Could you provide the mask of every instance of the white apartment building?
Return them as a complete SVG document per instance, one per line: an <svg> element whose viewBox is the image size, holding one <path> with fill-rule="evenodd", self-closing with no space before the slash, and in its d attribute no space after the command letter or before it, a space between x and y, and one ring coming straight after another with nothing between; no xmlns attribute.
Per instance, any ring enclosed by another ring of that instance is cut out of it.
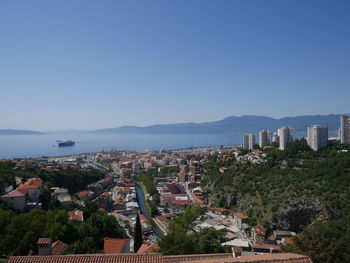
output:
<svg viewBox="0 0 350 263"><path fill-rule="evenodd" d="M292 142L294 139L295 129L292 127L288 126L284 126L284 127L278 129L279 139L279 149L281 150L285 150L288 144Z"/></svg>
<svg viewBox="0 0 350 263"><path fill-rule="evenodd" d="M343 144L350 144L350 115L343 115L342 117L341 115L340 126L340 142Z"/></svg>
<svg viewBox="0 0 350 263"><path fill-rule="evenodd" d="M309 147L315 151L317 151L327 146L328 140L328 127L326 126L314 125L310 127L308 127L307 132L307 140Z"/></svg>
<svg viewBox="0 0 350 263"><path fill-rule="evenodd" d="M250 150L254 148L255 142L255 135L253 134L245 134L243 137L243 147L244 149L248 149Z"/></svg>
<svg viewBox="0 0 350 263"><path fill-rule="evenodd" d="M270 145L272 142L272 131L268 130L269 129L264 129L259 132L259 146L262 147L267 146L265 145Z"/></svg>

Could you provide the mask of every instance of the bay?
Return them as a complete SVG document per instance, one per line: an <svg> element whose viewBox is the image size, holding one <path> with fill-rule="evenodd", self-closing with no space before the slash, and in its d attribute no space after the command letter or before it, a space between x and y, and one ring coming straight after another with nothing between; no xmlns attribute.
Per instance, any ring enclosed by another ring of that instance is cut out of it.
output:
<svg viewBox="0 0 350 263"><path fill-rule="evenodd" d="M57 133L34 135L0 135L0 159L19 158L24 158L48 156L60 156L84 153L115 150L128 150L143 151L147 150L176 149L191 147L216 146L223 145L236 145L241 143L243 134L239 133L211 134L96 134L69 132ZM75 141L75 146L69 147L58 147L56 140L63 140L61 141L71 140Z"/></svg>

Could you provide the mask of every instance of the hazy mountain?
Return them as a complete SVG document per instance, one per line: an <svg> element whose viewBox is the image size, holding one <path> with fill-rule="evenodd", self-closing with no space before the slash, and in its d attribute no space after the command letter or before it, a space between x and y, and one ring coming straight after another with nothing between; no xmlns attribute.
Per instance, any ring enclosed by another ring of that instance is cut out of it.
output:
<svg viewBox="0 0 350 263"><path fill-rule="evenodd" d="M26 130L7 129L0 129L0 135L37 135L44 134L46 133L36 131Z"/></svg>
<svg viewBox="0 0 350 263"><path fill-rule="evenodd" d="M332 114L328 115L309 115L293 117L286 117L278 119L262 116L254 116L250 115L240 116L231 116L218 121L199 123L188 123L170 124L154 125L145 127L131 126L124 126L116 128L94 130L93 133L123 133L162 134L179 134L202 133L202 134L240 132L244 133L248 132L255 133L264 128L275 130L283 126L293 126L299 135L305 135L307 127L314 124L327 125L329 126L329 131L332 135L336 134L340 124L340 114Z"/></svg>

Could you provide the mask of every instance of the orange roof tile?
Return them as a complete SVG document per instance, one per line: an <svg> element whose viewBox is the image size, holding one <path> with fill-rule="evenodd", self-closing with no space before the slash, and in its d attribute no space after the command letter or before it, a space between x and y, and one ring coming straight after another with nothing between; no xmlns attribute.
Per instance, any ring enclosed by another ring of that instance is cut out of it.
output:
<svg viewBox="0 0 350 263"><path fill-rule="evenodd" d="M43 182L40 178L29 178L29 179L18 187L18 189L36 189L40 188Z"/></svg>
<svg viewBox="0 0 350 263"><path fill-rule="evenodd" d="M243 219L248 219L248 216L245 215L241 213L237 212L235 212L235 215L240 218Z"/></svg>
<svg viewBox="0 0 350 263"><path fill-rule="evenodd" d="M108 263L162 263L163 259L162 255L158 254L119 254L115 255L95 254L88 254L84 255L67 255L45 256L14 256L9 259L8 263L95 263L99 262Z"/></svg>
<svg viewBox="0 0 350 263"><path fill-rule="evenodd" d="M8 198L23 197L27 195L27 190L25 189L18 189L14 190L10 192L3 196L3 198Z"/></svg>
<svg viewBox="0 0 350 263"><path fill-rule="evenodd" d="M294 242L293 238L291 237L285 237L283 238L286 244L293 244Z"/></svg>
<svg viewBox="0 0 350 263"><path fill-rule="evenodd" d="M278 253L276 254L266 254L260 255L244 256L233 258L232 255L226 254L213 254L191 255L169 256L164 256L164 263L225 263L273 263L313 263L309 257L302 255L290 253Z"/></svg>
<svg viewBox="0 0 350 263"><path fill-rule="evenodd" d="M58 240L52 244L52 255L62 255L68 247L68 245L59 240Z"/></svg>
<svg viewBox="0 0 350 263"><path fill-rule="evenodd" d="M47 245L52 243L52 239L50 238L39 238L37 242L38 245L45 245L43 244Z"/></svg>
<svg viewBox="0 0 350 263"><path fill-rule="evenodd" d="M146 243L142 244L138 251L137 250L137 254L145 254L157 251L161 248L159 246L151 242Z"/></svg>
<svg viewBox="0 0 350 263"><path fill-rule="evenodd" d="M83 211L79 210L72 210L74 211L69 211L68 214L68 219L72 221L78 221L83 222L84 220L83 213L84 215Z"/></svg>
<svg viewBox="0 0 350 263"><path fill-rule="evenodd" d="M261 227L257 226L253 226L252 229L254 230L256 234L261 235L265 235L265 233L263 229Z"/></svg>
<svg viewBox="0 0 350 263"><path fill-rule="evenodd" d="M122 253L124 247L126 243L130 241L129 239L124 239L108 238L104 238L104 253L107 254L115 254Z"/></svg>

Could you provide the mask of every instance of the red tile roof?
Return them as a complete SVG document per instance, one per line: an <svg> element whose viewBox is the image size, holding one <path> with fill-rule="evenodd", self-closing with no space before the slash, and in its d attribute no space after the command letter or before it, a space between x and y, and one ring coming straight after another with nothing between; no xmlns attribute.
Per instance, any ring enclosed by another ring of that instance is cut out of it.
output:
<svg viewBox="0 0 350 263"><path fill-rule="evenodd" d="M104 241L104 253L107 254L118 254L123 252L123 249L126 244L126 243L130 241L129 239L123 239L109 238L105 238Z"/></svg>
<svg viewBox="0 0 350 263"><path fill-rule="evenodd" d="M52 255L62 255L68 247L68 245L59 240L58 240L52 244Z"/></svg>
<svg viewBox="0 0 350 263"><path fill-rule="evenodd" d="M248 216L245 215L241 213L237 212L235 212L235 215L241 219L248 219Z"/></svg>
<svg viewBox="0 0 350 263"><path fill-rule="evenodd" d="M47 245L52 243L52 239L50 238L39 238L37 242L38 245L45 245L43 244Z"/></svg>
<svg viewBox="0 0 350 263"><path fill-rule="evenodd" d="M164 258L164 262L167 263L172 263L191 262L196 262L201 263L199 262L210 260L210 261L217 260L221 260L221 262L229 262L233 257L231 253L220 253L216 254L199 254L185 255L165 256Z"/></svg>
<svg viewBox="0 0 350 263"><path fill-rule="evenodd" d="M74 211L69 211L68 214L68 219L72 221L77 221L82 222L84 221L83 212L84 211L78 210L72 210Z"/></svg>
<svg viewBox="0 0 350 263"><path fill-rule="evenodd" d="M263 229L261 227L257 226L253 226L252 230L253 229L257 235L265 235L265 233Z"/></svg>
<svg viewBox="0 0 350 263"><path fill-rule="evenodd" d="M10 257L8 263L163 263L163 259L162 255L158 254L120 254L116 255L96 254L87 254L85 255L73 255L39 256L16 256Z"/></svg>
<svg viewBox="0 0 350 263"><path fill-rule="evenodd" d="M151 242L147 242L149 243L145 243L141 245L141 246L137 252L137 254L145 254L154 252L159 250L160 248L159 246Z"/></svg>
<svg viewBox="0 0 350 263"><path fill-rule="evenodd" d="M163 256L160 254L124 254L112 255L98 254L76 255L45 256L16 256L10 257L8 263L193 263L246 263L312 263L311 259L307 256L290 253L279 253L277 254L270 254L245 256L234 258L233 259L232 254L212 254L190 255L168 256Z"/></svg>
<svg viewBox="0 0 350 263"><path fill-rule="evenodd" d="M27 181L19 186L18 189L36 189L40 188L43 182L40 178L29 178Z"/></svg>
<svg viewBox="0 0 350 263"><path fill-rule="evenodd" d="M84 197L89 195L91 193L88 191L82 191L78 193L78 195L79 199L85 198Z"/></svg>
<svg viewBox="0 0 350 263"><path fill-rule="evenodd" d="M288 244L293 244L294 242L293 238L291 237L285 237L283 238L285 243Z"/></svg>
<svg viewBox="0 0 350 263"><path fill-rule="evenodd" d="M271 263L312 263L311 259L307 256L289 253L279 253L277 254L267 254L259 255L245 256L234 258L230 255L225 257L225 254L221 254L222 256L218 256L219 254L188 255L174 256L164 256L164 263Z"/></svg>
<svg viewBox="0 0 350 263"><path fill-rule="evenodd" d="M18 189L14 190L3 196L3 198L10 198L21 197L25 197L27 194L27 190L25 189Z"/></svg>
<svg viewBox="0 0 350 263"><path fill-rule="evenodd" d="M312 261L309 257L302 255L290 253L278 253L274 254L265 254L261 255L243 256L242 257L233 259L231 262L235 262L248 263L248 262L261 263L273 262L274 263L312 263Z"/></svg>

